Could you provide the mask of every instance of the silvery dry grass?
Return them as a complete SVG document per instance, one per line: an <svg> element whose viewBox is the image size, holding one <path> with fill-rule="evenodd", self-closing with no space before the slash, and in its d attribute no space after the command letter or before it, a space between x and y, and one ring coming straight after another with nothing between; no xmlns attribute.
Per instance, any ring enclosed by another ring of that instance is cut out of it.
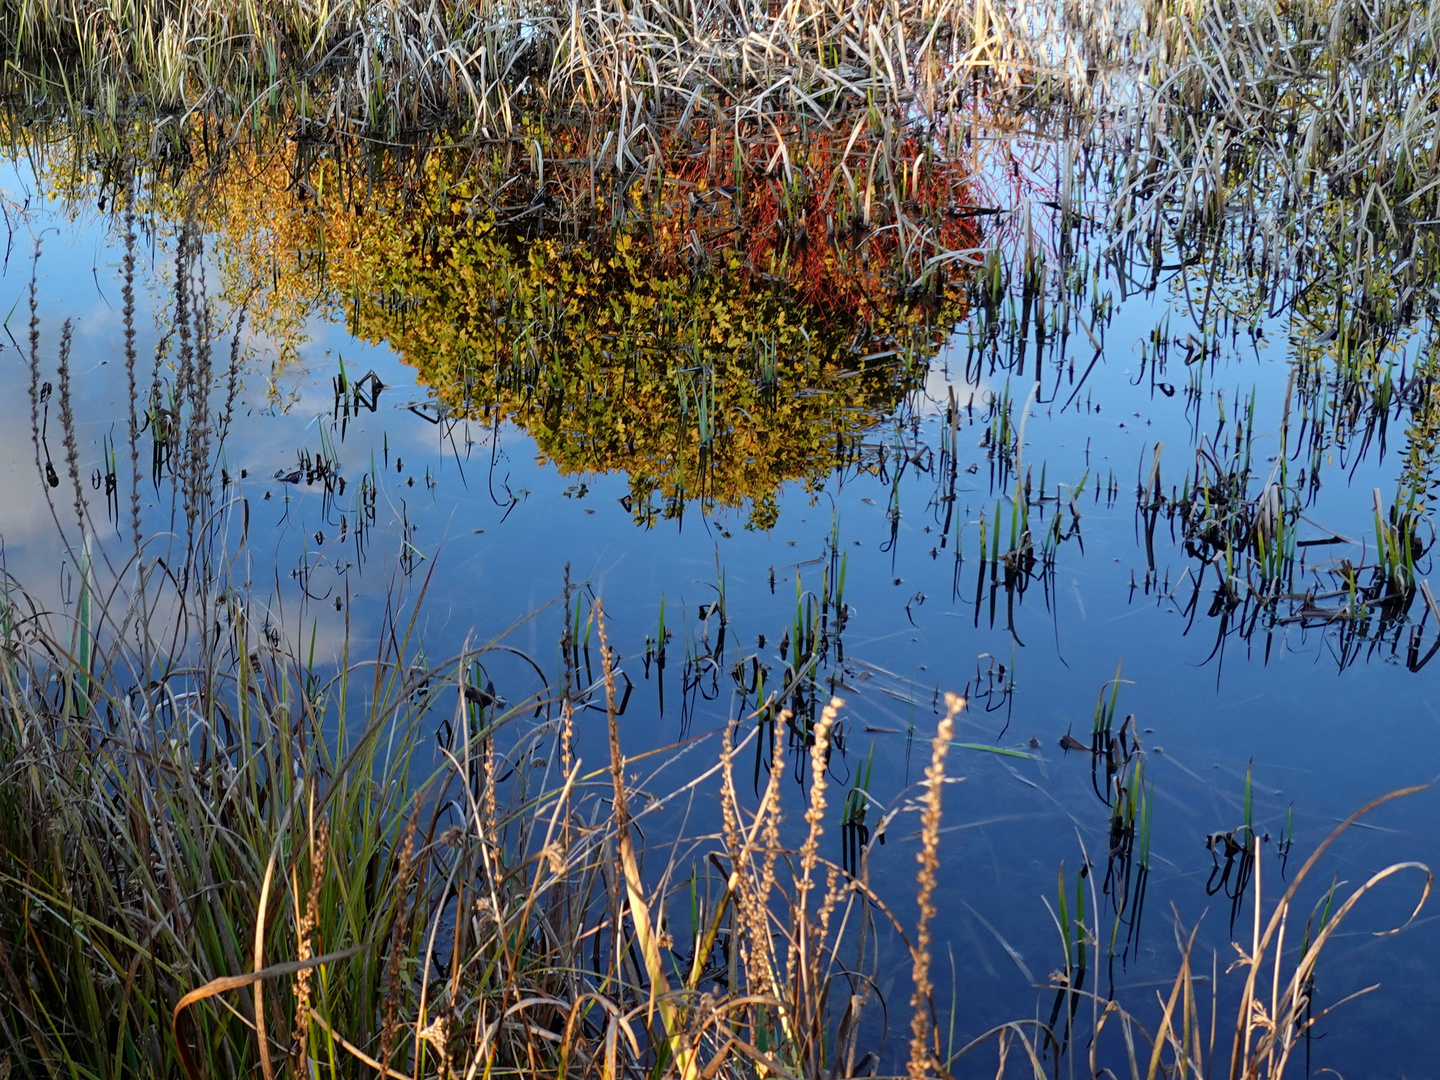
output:
<svg viewBox="0 0 1440 1080"><path fill-rule="evenodd" d="M1137 273L1172 273L1178 261L1191 268L1191 302L1202 311L1222 312L1251 324L1293 312L1309 363L1326 360L1362 383L1403 345L1407 327L1434 307L1426 289L1437 267L1431 223L1440 205L1440 104L1436 84L1440 16L1432 4L1393 0L1365 4L1275 3L1271 0L1152 0L1138 8L1109 69L1127 73L1103 108L1104 122L1081 139L1087 150L1105 150L1097 165L1089 151L1058 164L1068 190L1089 190L1106 220L1109 257L1132 262Z"/></svg>
<svg viewBox="0 0 1440 1080"><path fill-rule="evenodd" d="M1042 68L1002 5L939 0L855 4L802 0L760 6L737 0L648 0L639 4L478 0L233 4L196 0L139 3L134 0L23 0L5 5L0 28L16 66L112 111L139 94L172 110L202 109L217 96L234 95L261 109L285 94L319 92L325 99L317 114L350 126L390 132L456 115L488 134L519 134L538 115L577 108L617 118L619 143L645 138L659 106L679 102L687 117L719 110L735 122L779 111L825 121L846 108L911 107L935 116L960 99L978 70L1025 72Z"/></svg>

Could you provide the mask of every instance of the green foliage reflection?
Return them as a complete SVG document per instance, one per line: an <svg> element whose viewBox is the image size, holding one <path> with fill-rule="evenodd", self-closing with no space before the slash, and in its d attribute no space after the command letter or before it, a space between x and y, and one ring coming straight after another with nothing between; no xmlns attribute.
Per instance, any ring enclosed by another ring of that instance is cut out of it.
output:
<svg viewBox="0 0 1440 1080"><path fill-rule="evenodd" d="M405 245L409 259L389 262L380 294L360 299L354 326L366 339L389 342L457 415L514 420L534 437L542 454L566 473L624 470L631 478L634 514L642 523L679 512L686 497L699 497L706 506L752 504L751 525L768 528L775 516L774 492L787 479L802 478L814 486L855 451L858 440L914 387L925 366L919 351L936 340L926 321L898 310L888 325L866 328L869 354L857 351L859 329L795 302L781 281L766 287L734 265L693 280L686 274L666 274L630 232L605 242L508 241L489 228L444 226L432 246ZM420 222L403 224L419 242Z"/></svg>
<svg viewBox="0 0 1440 1080"><path fill-rule="evenodd" d="M311 216L325 230L325 277L357 336L392 347L435 392L451 416L517 423L534 437L543 456L565 473L625 471L631 479L633 514L643 524L682 512L687 498L704 506L746 507L752 528L773 525L779 485L797 479L814 488L856 455L867 431L893 411L922 380L928 359L964 312L964 291L936 274L907 289L903 262L878 230L829 230L811 240L802 220L828 206L801 182L782 188L759 179L743 188L714 189L701 179L671 179L685 195L657 200L616 228L503 224L493 207L481 210L471 182L430 165L420 194L357 214ZM954 241L974 241L969 227L956 227ZM291 235L283 247L298 251L307 245Z"/></svg>

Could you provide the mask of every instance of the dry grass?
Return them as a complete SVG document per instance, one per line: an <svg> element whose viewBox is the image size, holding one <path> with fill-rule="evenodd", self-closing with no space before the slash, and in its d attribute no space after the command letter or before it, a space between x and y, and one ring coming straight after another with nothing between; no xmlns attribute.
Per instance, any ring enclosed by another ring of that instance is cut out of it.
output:
<svg viewBox="0 0 1440 1080"><path fill-rule="evenodd" d="M1300 893L1331 844L1364 817L1390 800L1416 793L1421 788L1408 788L1377 798L1348 817L1313 852L1265 917L1260 877L1263 860L1257 860L1251 933L1247 943L1234 943L1236 956L1226 972L1237 972L1238 987L1222 977L1219 957L1197 971L1194 945L1196 933L1176 934L1181 963L1167 994L1157 996L1159 1017L1147 1026L1118 1002L1091 997L1096 1012L1087 1056L1092 1067L1123 1062L1120 1074L1138 1080L1158 1077L1197 1078L1227 1075L1233 1080L1276 1080L1297 1068L1304 1070L1313 1029L1351 997L1320 1008L1312 998L1317 963L1327 943L1335 936L1358 903L1384 881L1409 870L1420 875L1423 881L1415 907L1403 924L1383 933L1397 933L1416 918L1429 896L1434 876L1420 863L1399 863L1380 869L1342 899L1332 885L1305 919L1298 949L1288 939L1303 914L1297 907ZM1233 999L1233 1019L1226 1013Z"/></svg>
<svg viewBox="0 0 1440 1080"><path fill-rule="evenodd" d="M611 763L597 776L576 763L553 784L497 780L497 771L531 773L559 725L524 726L533 703L490 716L464 692L473 654L421 670L407 655L407 638L325 682L270 646L238 606L219 650L148 685L116 680L118 666L94 670L82 700L75 660L42 615L22 616L12 589L4 656L0 741L0 975L0 1052L22 1076L374 1075L455 1077L476 1075L841 1076L854 1064L868 979L839 953L864 946L875 909L863 873L853 878L820 855L827 734L839 701L815 724L807 837L797 852L782 845L781 768L753 808L737 797L729 742L719 763L660 799L631 779L610 700ZM696 836L663 866L646 865L637 827L717 782L727 824L722 835ZM445 712L454 735L441 747L439 767L425 776L429 730ZM613 686L607 644L604 686L586 689L586 699ZM692 909L686 877L702 898Z"/></svg>
<svg viewBox="0 0 1440 1080"><path fill-rule="evenodd" d="M677 105L685 119L723 116L731 123L782 115L829 123L848 110L881 108L896 118L910 107L932 117L949 114L978 70L1026 73L1039 67L1000 6L943 0L845 4L815 0L786 0L763 9L735 0L648 0L640 4L561 4L515 0L245 3L27 0L7 6L0 24L12 60L37 78L108 111L127 107L137 94L170 110L209 108L219 98L263 110L284 95L314 96L313 118L389 134L456 118L489 135L527 134L536 120L577 109L616 121L617 150L623 159L630 144L655 139L658 112Z"/></svg>

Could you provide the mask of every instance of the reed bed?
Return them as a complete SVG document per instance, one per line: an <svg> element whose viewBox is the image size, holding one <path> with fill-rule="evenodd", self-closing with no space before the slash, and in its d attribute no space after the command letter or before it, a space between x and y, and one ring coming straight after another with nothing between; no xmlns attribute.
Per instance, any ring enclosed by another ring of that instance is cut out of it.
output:
<svg viewBox="0 0 1440 1080"><path fill-rule="evenodd" d="M153 107L182 111L206 107L218 98L261 110L285 95L315 100L312 118L384 134L459 118L488 135L523 135L539 121L573 109L615 120L616 156L622 162L657 136L657 111L678 103L685 121L719 114L734 122L783 114L828 123L849 109L917 107L933 117L947 112L978 68L1035 66L1001 6L932 0L854 5L798 0L762 7L734 0L649 0L642 4L560 4L515 0L404 0L219 4L203 0L161 2L7 2L0 23L11 60L40 84L113 113L141 97Z"/></svg>
<svg viewBox="0 0 1440 1080"><path fill-rule="evenodd" d="M4 1057L17 1076L376 1075L538 1074L617 1075L638 1069L687 1076L736 1072L747 1057L817 1076L830 1059L794 1037L795 1010L820 1023L838 942L824 928L799 951L765 947L782 930L787 863L776 846L777 788L754 821L732 806L737 832L712 850L730 876L703 875L703 925L671 928L678 866L642 877L626 800L635 799L617 743L611 769L590 773L562 747L569 769L554 785L504 784L499 777L532 764L535 736L510 737L527 708L485 712L463 676L484 649L447 668L421 670L387 650L326 683L265 645L257 627L237 619L229 665L201 664L145 685L115 684L107 667L82 680L57 642L11 606L5 645L3 880ZM823 903L844 912L863 896L829 872ZM449 710L452 735L437 756L419 721ZM752 924L749 950L736 956L738 890ZM580 703L561 700L563 739ZM57 694L57 672L72 671ZM813 1068L789 1060L805 1052Z"/></svg>
<svg viewBox="0 0 1440 1080"><path fill-rule="evenodd" d="M847 872L824 855L829 735L844 703L833 699L808 732L811 773L802 822L786 823L784 738L757 799L742 798L733 766L762 729L734 722L722 732L717 760L663 794L620 746L614 659L597 603L602 678L588 686L568 664L553 689L510 706L477 685L476 672L503 644L475 648L445 665L417 661L416 618L423 596L395 596L396 617L371 660L344 663L330 678L280 647L262 609L231 592L220 636L184 649L185 663L121 644L154 617L111 592L91 625L38 611L13 584L6 594L0 693L0 1061L12 1076L376 1076L856 1076L875 1067L861 1037L883 904L870 890L865 856ZM646 851L645 830L700 794L718 799L720 828ZM921 890L932 889L944 758L957 698L939 733L926 785ZM930 986L918 984L912 1072L938 1059ZM587 768L576 740L577 714L593 709L606 719L610 761ZM928 937L921 931L915 965L928 964Z"/></svg>

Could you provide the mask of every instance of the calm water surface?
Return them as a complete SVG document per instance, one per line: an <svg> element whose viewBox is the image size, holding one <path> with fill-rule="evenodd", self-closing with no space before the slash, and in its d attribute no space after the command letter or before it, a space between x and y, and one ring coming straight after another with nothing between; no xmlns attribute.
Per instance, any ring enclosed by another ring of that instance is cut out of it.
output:
<svg viewBox="0 0 1440 1080"><path fill-rule="evenodd" d="M869 823L915 794L944 690L969 694L946 795L939 983L953 983L969 1031L1016 1016L1049 1015L1052 993L1036 990L1065 959L1052 913L1061 866L1069 895L1087 858L1101 905L1112 836L1088 750L1097 709L1119 684L1114 728L1140 744L1150 820L1148 888L1127 903L1113 962L1091 960L1090 985L1144 1002L1175 970L1175 928L1203 920L1199 941L1227 966L1235 870L1223 882L1206 837L1243 826L1249 773L1262 890L1270 897L1338 820L1374 796L1440 772L1440 663L1419 666L1438 629L1419 590L1392 624L1341 615L1346 569L1376 562L1375 497L1389 508L1406 477L1408 411L1402 395L1368 441L1324 387L1297 385L1297 350L1324 333L1293 314L1226 318L1226 301L1177 268L1144 290L1093 258L1066 308L1056 270L1040 276L1048 306L1021 337L1019 287L991 314L974 298L938 349L870 361L880 377L801 369L763 403L734 404L703 367L655 397L615 395L629 443L585 411L605 387L583 374L554 401L486 387L443 382L446 334L520 334L511 324L468 328L432 293L386 339L344 294L293 307L285 334L253 317L244 330L236 415L221 454L234 498L247 504L249 538L233 572L276 595L275 630L335 663L347 628L358 648L376 637L397 581L430 582L418 624L426 655L438 658L501 635L555 672L563 574L603 601L630 682L623 733L632 754L710 732L757 707L750 679L767 664L771 689L794 654L794 615L825 598L829 633L809 700L844 696L844 745L831 764L835 784L851 787L871 760ZM63 481L50 507L32 441L25 333L33 248L43 380L55 380L61 323L69 319L78 450L96 521L105 520L104 471L127 426L121 284L123 227L90 201L61 194L55 173L16 160L4 168L10 235L0 303L9 312L0 403L0 529L8 573L55 605L73 601L54 515L73 520ZM1440 1024L1440 937L1425 916L1396 939L1371 936L1405 918L1418 877L1369 899L1319 968L1321 1005L1378 981L1383 987L1322 1023L1312 1062L1350 1076L1435 1074L1428 1035ZM1258 505L1272 480L1285 487L1296 570L1270 607L1216 593L1225 556L1186 547L1184 515L1149 514L1234 458L1238 438L1252 460L1244 496ZM1334 877L1355 883L1397 858L1440 863L1439 795L1430 790L1384 810L1325 857L1312 898ZM148 367L169 325L177 227L157 211L144 219L137 284L141 367ZM231 320L248 266L237 230L210 229L203 261L217 319ZM987 192L1003 210L976 245L1014 248L1021 213L1053 251L1053 217L1023 185ZM878 880L903 913L913 867L913 817L900 816L872 857ZM1029 477L1032 550L995 569L981 550L1010 550L1017 478ZM147 528L186 543L162 484L142 485ZM519 660L486 669L500 693L515 701L541 689L537 675ZM906 998L904 965L882 965L883 988ZM46 411L48 456L61 463L55 400ZM95 543L124 552L124 512ZM1400 345L1395 364L1416 371L1421 348ZM341 370L362 399L336 406ZM789 429L769 421L788 402L801 418ZM1380 1024L1387 1033L1383 1068L1369 1052Z"/></svg>

